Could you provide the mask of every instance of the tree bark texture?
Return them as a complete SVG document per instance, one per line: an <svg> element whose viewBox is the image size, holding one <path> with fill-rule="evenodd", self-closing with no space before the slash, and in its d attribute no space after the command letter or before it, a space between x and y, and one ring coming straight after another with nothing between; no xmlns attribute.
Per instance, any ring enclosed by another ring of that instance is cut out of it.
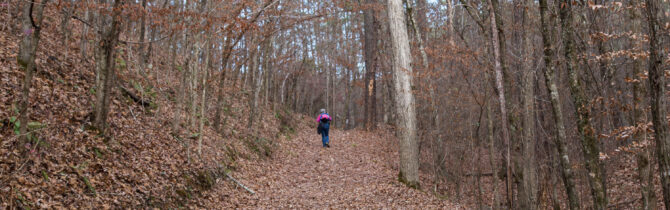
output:
<svg viewBox="0 0 670 210"><path fill-rule="evenodd" d="M659 0L645 0L646 6L646 15L648 23L649 51L649 64L648 68L649 76L649 100L651 107L652 120L654 127L655 136L658 162L659 166L659 173L661 180L661 184L663 191L664 204L666 208L670 208L670 135L668 132L668 123L666 118L667 114L667 104L665 94L665 72L661 67L663 62L662 51L662 43L661 39L662 35L659 34L660 26L658 22L659 4Z"/></svg>
<svg viewBox="0 0 670 210"><path fill-rule="evenodd" d="M366 89L364 98L365 102L365 125L367 129L373 129L376 121L376 70L378 66L378 53L379 49L378 45L379 27L379 22L376 17L377 13L374 7L377 7L377 0L365 0L366 8L364 11L364 55L366 72L365 75L365 87Z"/></svg>
<svg viewBox="0 0 670 210"><path fill-rule="evenodd" d="M526 0L523 10L523 44L524 55L523 68L523 88L522 92L523 102L523 136L522 149L523 159L522 168L523 174L522 179L522 187L519 188L520 209L538 209L538 195L537 197L538 185L537 162L535 158L535 147L536 143L535 134L535 88L535 72L533 68L534 47L533 43L532 34L534 28L531 21L531 9L534 4L534 0Z"/></svg>
<svg viewBox="0 0 670 210"><path fill-rule="evenodd" d="M411 187L416 188L420 187L418 170L419 162L419 151L416 130L416 122L415 103L414 96L412 92L412 72L410 50L405 18L403 11L402 0L387 0L388 8L388 14L391 36L393 60L393 78L394 88L396 95L395 99L397 116L397 132L400 142L400 170L399 177L400 181Z"/></svg>
<svg viewBox="0 0 670 210"><path fill-rule="evenodd" d="M103 27L103 33L98 53L96 53L96 67L100 76L99 84L97 84L96 93L96 101L94 113L94 126L104 132L106 128L106 123L110 105L110 101L114 84L115 59L115 47L118 41L121 25L120 12L121 14L121 7L125 2L125 0L115 0L112 11L111 24L110 26ZM106 19L101 21L105 23L109 22L108 18L101 16L100 19ZM104 26L108 24L103 24Z"/></svg>
<svg viewBox="0 0 670 210"><path fill-rule="evenodd" d="M495 82L498 93L498 98L500 105L502 129L502 137L506 147L506 163L507 195L508 205L511 209L513 205L512 184L510 153L510 137L508 123L508 118L507 114L505 88L503 84L503 72L501 58L499 33L494 33L498 31L496 21L496 16L493 3L493 0L489 0L491 27L491 42L493 49L494 59Z"/></svg>
<svg viewBox="0 0 670 210"><path fill-rule="evenodd" d="M36 57L36 52L39 44L44 8L48 2L48 0L43 0L39 2L32 1L23 3L22 32L23 37L20 43L19 55L17 59L19 66L24 72L24 77L22 85L20 101L18 107L19 115L19 131L21 136L20 139L23 144L28 143L29 139L27 134L29 117L28 116L28 107L30 103L30 89L32 85L32 80L36 67L35 59Z"/></svg>
<svg viewBox="0 0 670 210"><path fill-rule="evenodd" d="M653 170L651 162L651 154L649 150L649 140L647 137L646 125L648 121L645 109L644 97L647 93L643 85L642 70L644 64L642 58L634 58L633 64L633 73L634 77L633 86L633 125L636 127L633 139L639 142L642 146L636 154L637 166L642 202L642 210L653 210L657 209L657 200L653 184ZM632 29L633 33L642 33L641 22L642 15L637 7L641 1L635 0L630 2L629 15L632 22ZM636 50L642 50L642 40L633 40L632 48Z"/></svg>
<svg viewBox="0 0 670 210"><path fill-rule="evenodd" d="M545 66L544 70L545 84L550 96L552 111L554 116L555 130L556 134L554 138L559 157L559 168L568 197L569 209L574 210L581 209L580 201L575 182L574 173L572 170L566 142L567 136L564 121L564 117L561 105L561 101L555 76L557 64L555 59L556 53L551 34L556 32L555 28L551 27L549 15L549 10L547 0L540 0L541 28L541 32L543 41Z"/></svg>
<svg viewBox="0 0 670 210"><path fill-rule="evenodd" d="M577 54L577 50L575 42L575 30L574 26L575 22L575 18L572 7L573 3L571 0L562 0L562 5L560 12L563 44L565 49L564 52L569 79L569 83L571 95L576 111L577 121L577 125L581 140L588 177L590 187L594 206L594 209L607 209L607 199L605 189L604 189L602 168L599 158L600 151L598 141L593 127L590 122L590 108L580 80L578 69Z"/></svg>
<svg viewBox="0 0 670 210"><path fill-rule="evenodd" d="M496 157L495 159L497 153L495 145L494 131L493 114L492 105L489 101L487 104L486 102L487 122L487 136L489 143L489 160L492 172L498 171L498 166L496 162ZM495 175L492 178L493 185L492 186L492 196L493 209L500 209L498 203L498 189L497 187L498 179ZM488 82L490 79L490 72L486 71L485 73L485 80ZM491 86L486 86L489 87Z"/></svg>

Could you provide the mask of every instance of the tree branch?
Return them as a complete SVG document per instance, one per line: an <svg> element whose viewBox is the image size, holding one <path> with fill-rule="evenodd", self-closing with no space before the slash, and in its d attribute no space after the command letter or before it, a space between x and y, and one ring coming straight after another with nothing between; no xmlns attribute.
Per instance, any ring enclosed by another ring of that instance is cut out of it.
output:
<svg viewBox="0 0 670 210"><path fill-rule="evenodd" d="M255 193L254 191L247 187L231 176L227 173L224 173L227 177L228 178L238 185L240 186L251 194L254 195Z"/></svg>
<svg viewBox="0 0 670 210"><path fill-rule="evenodd" d="M475 21L484 33L487 31L482 20L482 18L473 11L473 7L468 0L460 0L470 17Z"/></svg>
<svg viewBox="0 0 670 210"><path fill-rule="evenodd" d="M141 42L129 41L119 39L119 42L123 44L143 44L157 42L165 39L171 36L172 34L165 36L158 39ZM75 19L92 28L96 29L96 30L98 34L102 34L102 32L99 28L84 20L74 15L72 15L71 18Z"/></svg>
<svg viewBox="0 0 670 210"><path fill-rule="evenodd" d="M41 27L37 25L33 17L33 9L36 1L32 0L28 3L30 3L29 14L28 14L30 18L31 24L37 31L41 30ZM45 7L48 2L48 0L43 0L42 2L37 5L40 7ZM39 8L42 9L43 11L43 8Z"/></svg>

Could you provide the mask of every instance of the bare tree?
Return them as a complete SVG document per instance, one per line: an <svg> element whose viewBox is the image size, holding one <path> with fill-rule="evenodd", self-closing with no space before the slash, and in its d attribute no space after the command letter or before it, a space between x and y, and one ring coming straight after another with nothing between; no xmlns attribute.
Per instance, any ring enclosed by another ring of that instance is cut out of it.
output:
<svg viewBox="0 0 670 210"><path fill-rule="evenodd" d="M238 33L233 33L233 29L230 28L234 26L234 24L230 24L223 29L227 32L224 48L223 46L222 65L225 67L229 62L235 46L241 41L243 37L251 27L252 24L256 22L262 13L269 7L273 4L277 2L277 0L267 0L263 5L261 9L253 13L250 20L247 23L246 22ZM221 114L222 114L225 97L224 96L225 92L222 86L217 98L216 110L213 123L216 130L222 133L221 120ZM236 7L233 13L233 17L241 15L245 7L239 6L241 7ZM227 70L224 68L222 75L221 73L220 81L221 85L225 84L226 76L225 71ZM247 59L250 63L251 63L251 59ZM238 79L235 76L234 80ZM253 57L252 55L247 57ZM245 82L243 86L247 83ZM240 67L243 65L239 65Z"/></svg>
<svg viewBox="0 0 670 210"><path fill-rule="evenodd" d="M644 66L643 58L639 57L635 57L633 63L633 73L634 77L633 84L633 124L636 128L633 138L642 145L649 145L650 139L647 138L647 131L646 127L648 120L645 107L644 98L646 91L643 85L642 70ZM653 170L651 162L652 157L648 146L643 146L636 154L638 175L639 177L642 200L642 209L647 210L653 210L657 209L657 199L654 191L653 178ZM630 2L628 11L633 33L642 32L641 25L642 15L639 6L642 1L635 0ZM632 46L634 50L643 50L642 44L642 40L634 39Z"/></svg>
<svg viewBox="0 0 670 210"><path fill-rule="evenodd" d="M561 102L555 75L557 64L555 59L556 53L556 49L553 43L552 34L556 34L556 29L550 23L553 18L548 17L549 10L547 0L539 0L540 7L541 29L544 51L544 60L545 66L544 70L545 84L550 96L552 111L556 130L554 139L559 156L560 170L567 193L568 197L569 208L573 210L581 209L579 197L575 184L574 177L566 143L567 138Z"/></svg>
<svg viewBox="0 0 670 210"><path fill-rule="evenodd" d="M93 125L104 132L106 128L107 115L109 111L111 97L115 79L114 77L115 65L115 47L118 42L121 25L121 7L125 4L125 0L115 0L112 10L111 25L107 25L111 18L99 17L102 23L102 37L101 42L96 54L96 67L101 79L96 87L96 102L94 112L94 120Z"/></svg>
<svg viewBox="0 0 670 210"><path fill-rule="evenodd" d="M489 6L491 26L491 45L493 49L494 59L495 82L498 95L498 99L500 103L502 130L503 139L506 146L506 160L507 198L509 207L512 208L513 204L512 192L511 163L510 159L511 155L510 148L510 138L507 115L505 88L503 84L503 73L501 57L499 33L496 33L498 30L496 22L496 14L493 3L493 0L489 0Z"/></svg>
<svg viewBox="0 0 670 210"><path fill-rule="evenodd" d="M585 164L588 172L588 178L591 189L594 207L596 209L607 209L607 199L603 181L603 175L599 157L600 151L596 137L595 131L590 122L590 107L583 89L578 71L577 53L575 43L575 16L572 8L573 2L570 0L562 0L562 5L560 11L563 44L565 49L564 54L566 61L566 66L569 77L569 83L571 95L576 110L578 130L581 138L581 142L585 160Z"/></svg>
<svg viewBox="0 0 670 210"><path fill-rule="evenodd" d="M522 152L523 156L522 161L522 183L519 189L520 203L519 208L524 209L538 209L538 198L537 194L538 186L537 163L535 155L535 147L536 143L535 134L535 85L535 71L533 70L534 46L532 36L533 27L531 17L531 10L534 4L534 0L525 0L522 10L523 18L523 48L524 52L523 71L523 87L522 91L523 111L523 130Z"/></svg>
<svg viewBox="0 0 670 210"><path fill-rule="evenodd" d="M43 13L44 9L48 3L48 0L43 0L37 3L34 0L23 4L23 10L22 25L23 37L20 42L19 55L17 58L18 63L24 72L24 76L20 102L18 108L20 114L19 119L20 126L19 131L21 135L21 143L28 143L29 139L27 134L28 116L28 107L30 103L30 89L32 85L32 80L36 67L35 58L40 39L40 35L42 28Z"/></svg>
<svg viewBox="0 0 670 210"><path fill-rule="evenodd" d="M402 0L387 0L389 22L393 55L393 77L396 103L398 134L400 141L400 170L399 179L408 186L416 188L420 187L418 170L419 162L419 154L418 143L416 137L416 118L414 96L412 92L412 73L411 60L407 30L405 23L405 16L403 12Z"/></svg>
<svg viewBox="0 0 670 210"><path fill-rule="evenodd" d="M365 87L366 89L364 97L365 101L365 125L367 129L374 129L376 114L376 70L378 66L378 53L379 49L378 45L379 27L379 22L376 17L377 15L376 8L378 4L378 0L365 0L364 21L364 47L365 69L366 69L365 76Z"/></svg>
<svg viewBox="0 0 670 210"><path fill-rule="evenodd" d="M661 36L659 33L660 27L658 14L659 12L659 2L656 0L645 0L646 6L646 16L648 24L649 50L649 64L648 68L649 78L649 99L651 106L651 112L655 135L658 162L659 166L659 171L663 193L664 203L666 208L670 207L670 134L668 130L668 123L666 119L667 111L667 104L665 94L665 71L661 68L663 61L662 52L661 54L662 46Z"/></svg>

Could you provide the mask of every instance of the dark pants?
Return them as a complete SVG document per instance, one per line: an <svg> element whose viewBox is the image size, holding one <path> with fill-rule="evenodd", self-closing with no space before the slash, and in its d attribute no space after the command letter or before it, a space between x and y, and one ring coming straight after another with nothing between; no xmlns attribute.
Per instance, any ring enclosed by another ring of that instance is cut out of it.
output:
<svg viewBox="0 0 670 210"><path fill-rule="evenodd" d="M329 144L329 135L328 137L329 129L329 123L322 123L321 127L322 143L324 147L328 144Z"/></svg>

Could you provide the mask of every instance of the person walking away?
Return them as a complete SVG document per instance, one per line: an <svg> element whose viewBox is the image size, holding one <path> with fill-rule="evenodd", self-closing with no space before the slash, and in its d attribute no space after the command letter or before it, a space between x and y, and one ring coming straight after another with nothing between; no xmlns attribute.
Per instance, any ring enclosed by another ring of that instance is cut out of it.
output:
<svg viewBox="0 0 670 210"><path fill-rule="evenodd" d="M319 124L317 129L319 134L321 134L323 147L328 148L330 148L329 141L329 127L330 123L333 119L327 114L325 109L321 109L320 112L319 116L317 117L317 121Z"/></svg>

